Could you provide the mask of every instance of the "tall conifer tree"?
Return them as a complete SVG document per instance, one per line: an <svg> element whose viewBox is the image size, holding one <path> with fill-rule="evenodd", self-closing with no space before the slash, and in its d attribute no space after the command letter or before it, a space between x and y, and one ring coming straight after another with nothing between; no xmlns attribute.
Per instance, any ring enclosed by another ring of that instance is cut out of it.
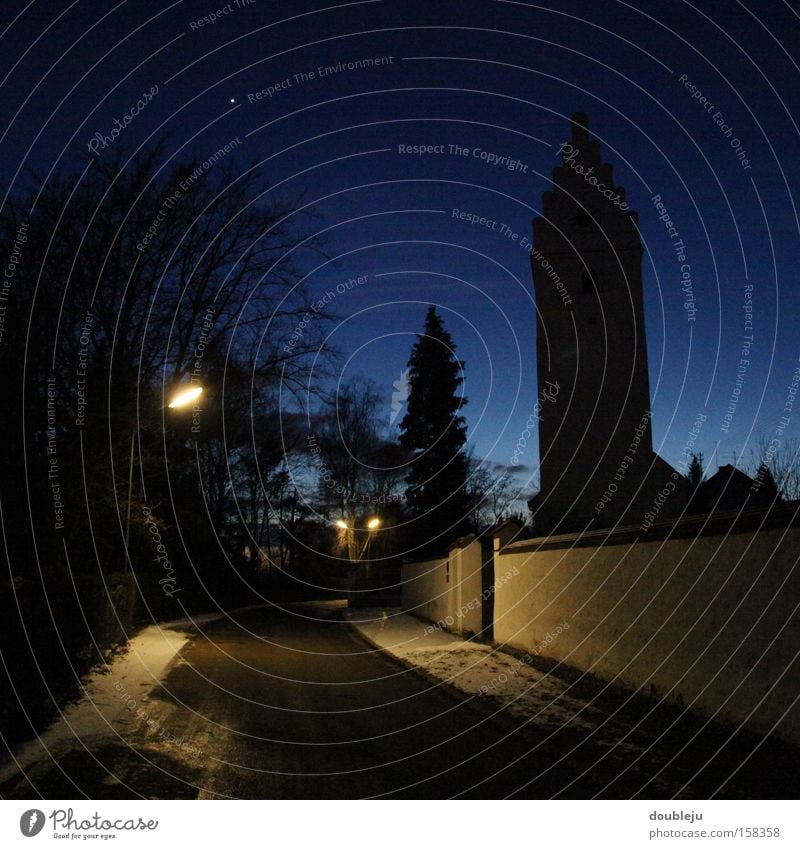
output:
<svg viewBox="0 0 800 849"><path fill-rule="evenodd" d="M400 425L400 443L412 456L408 481L407 498L415 519L419 547L424 550L440 550L467 530L469 509L466 491L467 470L465 418L459 412L467 401L461 394L464 365L455 355L455 346L434 307L429 306L422 335L418 335L409 360L409 396L406 413Z"/></svg>

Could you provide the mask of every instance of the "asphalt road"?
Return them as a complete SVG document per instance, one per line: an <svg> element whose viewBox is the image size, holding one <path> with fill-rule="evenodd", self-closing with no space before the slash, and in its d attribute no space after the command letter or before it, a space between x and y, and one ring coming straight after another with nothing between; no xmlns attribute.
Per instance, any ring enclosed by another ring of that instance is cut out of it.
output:
<svg viewBox="0 0 800 849"><path fill-rule="evenodd" d="M5 797L82 798L254 798L273 799L394 797L417 798L589 798L596 795L615 798L668 798L678 791L685 797L707 798L724 785L723 796L753 794L752 772L761 775L760 795L782 795L764 788L764 758L778 778L774 786L795 793L779 776L796 772L796 764L775 763L776 752L762 748L733 781L725 782L746 754L740 740L729 755L698 772L707 757L702 745L691 755L670 759L670 752L637 761L613 750L612 740L567 728L547 740L515 721L494 719L485 707L402 666L366 645L334 612L298 607L289 610L263 609L241 614L237 623L220 622L189 642L161 687L152 693L146 705L147 721L141 720L121 742L72 751L55 763L31 772L28 780L0 790ZM717 746L705 743L712 754Z"/></svg>

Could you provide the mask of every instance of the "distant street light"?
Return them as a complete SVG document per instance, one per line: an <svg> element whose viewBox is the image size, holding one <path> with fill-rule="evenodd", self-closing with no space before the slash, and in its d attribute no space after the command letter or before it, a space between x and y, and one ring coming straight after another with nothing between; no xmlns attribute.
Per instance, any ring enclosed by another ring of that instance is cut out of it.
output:
<svg viewBox="0 0 800 849"><path fill-rule="evenodd" d="M355 532L359 530L366 530L352 527L343 519L336 520L335 524L337 528L346 533L344 534L348 552L348 556L353 563L359 563L362 559L371 541L373 534L371 533L379 528L382 520L378 517L371 517L366 524L366 529L368 532L359 552L356 554L357 548L355 536Z"/></svg>
<svg viewBox="0 0 800 849"><path fill-rule="evenodd" d="M128 565L130 561L129 544L131 517L132 493L136 436L136 428L134 427L131 434L129 469L129 478L125 541L125 560L124 571L128 571ZM203 387L199 385L192 385L176 394L166 407L173 409L185 408L201 395L203 391Z"/></svg>

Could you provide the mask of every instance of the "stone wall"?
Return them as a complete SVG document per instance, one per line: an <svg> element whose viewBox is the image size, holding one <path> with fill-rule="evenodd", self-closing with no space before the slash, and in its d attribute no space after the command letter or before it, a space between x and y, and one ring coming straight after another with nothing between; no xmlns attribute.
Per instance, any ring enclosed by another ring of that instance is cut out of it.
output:
<svg viewBox="0 0 800 849"><path fill-rule="evenodd" d="M800 634L800 530L795 509L724 516L654 526L646 536L637 528L570 536L542 538L495 547L495 575L512 573L512 577L496 586L494 640L531 652L546 644L548 650L537 652L608 680L665 697L713 717L744 724L762 733L775 728L783 736L800 743L800 710L795 704L800 667L797 657Z"/></svg>

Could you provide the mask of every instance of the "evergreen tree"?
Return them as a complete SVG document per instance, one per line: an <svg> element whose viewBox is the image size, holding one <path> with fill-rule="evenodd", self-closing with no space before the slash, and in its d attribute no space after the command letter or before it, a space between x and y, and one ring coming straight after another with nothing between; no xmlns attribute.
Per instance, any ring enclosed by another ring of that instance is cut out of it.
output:
<svg viewBox="0 0 800 849"><path fill-rule="evenodd" d="M467 530L469 509L467 491L466 423L460 412L467 400L460 394L464 365L455 355L455 346L434 307L429 306L422 335L418 335L409 360L409 395L406 413L400 425L400 443L411 455L410 472L408 478L407 501L415 518L411 531L417 542L416 548L429 551L440 550Z"/></svg>
<svg viewBox="0 0 800 849"><path fill-rule="evenodd" d="M702 453L693 453L686 473L686 478L688 482L688 497L687 512L691 514L703 514L708 512L707 494L701 487L705 472L703 464L704 457Z"/></svg>
<svg viewBox="0 0 800 849"><path fill-rule="evenodd" d="M703 462L704 458L702 453L693 453L692 458L689 464L687 472L687 478L692 490L696 490L703 481L704 471Z"/></svg>

